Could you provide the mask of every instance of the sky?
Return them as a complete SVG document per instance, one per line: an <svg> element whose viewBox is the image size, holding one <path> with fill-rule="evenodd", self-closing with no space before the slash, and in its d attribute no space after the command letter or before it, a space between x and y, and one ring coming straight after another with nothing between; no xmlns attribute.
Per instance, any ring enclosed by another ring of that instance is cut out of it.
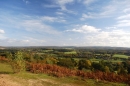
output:
<svg viewBox="0 0 130 86"><path fill-rule="evenodd" d="M130 47L130 0L0 0L0 46L101 46L122 47Z"/></svg>

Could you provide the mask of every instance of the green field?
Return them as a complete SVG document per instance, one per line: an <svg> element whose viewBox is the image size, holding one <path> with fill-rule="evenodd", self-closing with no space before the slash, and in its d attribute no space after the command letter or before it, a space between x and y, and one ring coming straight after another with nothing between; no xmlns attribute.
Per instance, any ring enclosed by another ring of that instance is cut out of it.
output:
<svg viewBox="0 0 130 86"><path fill-rule="evenodd" d="M77 54L77 52L76 51L73 51L69 52L63 52L66 54Z"/></svg>
<svg viewBox="0 0 130 86"><path fill-rule="evenodd" d="M116 54L112 57L115 58L116 57L120 58L124 58L128 59L129 56L130 58L130 56L118 54Z"/></svg>
<svg viewBox="0 0 130 86"><path fill-rule="evenodd" d="M108 61L113 63L122 62L122 60L103 60L104 61L104 62L108 62ZM102 61L102 60L103 59L88 59L92 62L100 63L98 62L101 61ZM85 58L73 58L77 61L82 60L88 60Z"/></svg>

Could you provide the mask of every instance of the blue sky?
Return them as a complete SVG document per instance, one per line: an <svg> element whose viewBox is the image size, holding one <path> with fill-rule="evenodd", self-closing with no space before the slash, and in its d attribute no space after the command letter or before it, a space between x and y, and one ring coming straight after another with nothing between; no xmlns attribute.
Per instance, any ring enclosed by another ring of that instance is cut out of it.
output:
<svg viewBox="0 0 130 86"><path fill-rule="evenodd" d="M104 46L125 47L130 47L130 0L0 0L0 46Z"/></svg>

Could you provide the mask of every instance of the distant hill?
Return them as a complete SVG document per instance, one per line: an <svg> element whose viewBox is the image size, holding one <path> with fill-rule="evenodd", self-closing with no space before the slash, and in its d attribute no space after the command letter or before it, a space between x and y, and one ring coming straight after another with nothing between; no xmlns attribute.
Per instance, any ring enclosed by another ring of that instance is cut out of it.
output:
<svg viewBox="0 0 130 86"><path fill-rule="evenodd" d="M130 50L130 47L118 47L104 46L8 46L4 47L0 46L0 49L27 49L32 48L30 49L35 48L35 49L38 48L44 48L57 49L88 49L101 50Z"/></svg>
<svg viewBox="0 0 130 86"><path fill-rule="evenodd" d="M0 49L5 49L5 47L0 46Z"/></svg>

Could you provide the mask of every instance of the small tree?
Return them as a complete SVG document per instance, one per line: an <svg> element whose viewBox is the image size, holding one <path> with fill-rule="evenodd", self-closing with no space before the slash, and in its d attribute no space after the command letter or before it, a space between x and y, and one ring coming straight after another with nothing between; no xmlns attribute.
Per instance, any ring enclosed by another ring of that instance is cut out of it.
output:
<svg viewBox="0 0 130 86"><path fill-rule="evenodd" d="M78 67L78 69L82 70L82 68L89 69L90 69L91 65L91 61L89 60L79 60Z"/></svg>
<svg viewBox="0 0 130 86"><path fill-rule="evenodd" d="M104 65L100 63L93 62L92 65L92 66L94 69L95 70L105 71L104 70Z"/></svg>
<svg viewBox="0 0 130 86"><path fill-rule="evenodd" d="M105 72L110 72L109 67L107 66L105 66L104 69Z"/></svg>
<svg viewBox="0 0 130 86"><path fill-rule="evenodd" d="M16 53L15 52L14 59L12 59L11 64L12 68L14 72L15 73L22 72L20 71L25 71L25 61L23 57L23 53L19 51Z"/></svg>

